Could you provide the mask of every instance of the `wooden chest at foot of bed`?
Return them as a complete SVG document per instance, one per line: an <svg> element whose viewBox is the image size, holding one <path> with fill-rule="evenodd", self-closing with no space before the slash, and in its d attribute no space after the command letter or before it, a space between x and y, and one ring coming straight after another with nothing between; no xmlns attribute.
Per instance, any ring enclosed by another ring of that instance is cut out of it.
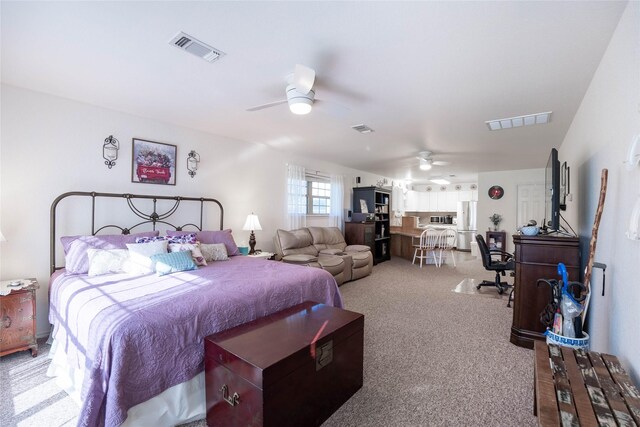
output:
<svg viewBox="0 0 640 427"><path fill-rule="evenodd" d="M363 337L364 315L314 302L306 302L271 315L205 338L205 367L207 422L208 426L318 426L327 419L363 385Z"/></svg>

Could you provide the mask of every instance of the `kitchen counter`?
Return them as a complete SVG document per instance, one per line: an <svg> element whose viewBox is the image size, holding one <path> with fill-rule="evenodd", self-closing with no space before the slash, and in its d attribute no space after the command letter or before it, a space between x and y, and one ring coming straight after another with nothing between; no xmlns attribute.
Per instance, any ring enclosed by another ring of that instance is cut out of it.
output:
<svg viewBox="0 0 640 427"><path fill-rule="evenodd" d="M390 226L391 248L391 255L401 257L412 262L415 249L413 245L418 243L420 237L425 228L426 227L402 227ZM456 229L457 225L447 224L445 224L433 227L437 230Z"/></svg>

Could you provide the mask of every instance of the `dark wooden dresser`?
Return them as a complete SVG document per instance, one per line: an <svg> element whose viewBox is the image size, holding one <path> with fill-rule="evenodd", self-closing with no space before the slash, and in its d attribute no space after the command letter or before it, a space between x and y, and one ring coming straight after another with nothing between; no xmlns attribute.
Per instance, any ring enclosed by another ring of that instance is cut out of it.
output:
<svg viewBox="0 0 640 427"><path fill-rule="evenodd" d="M319 426L363 385L363 337L364 315L314 302L306 302L277 313L205 338L205 370L207 426Z"/></svg>
<svg viewBox="0 0 640 427"><path fill-rule="evenodd" d="M8 295L0 295L0 356L19 351L30 350L33 357L37 356L36 327L36 302L35 291L40 287L35 279L22 279L32 283L27 286L12 290ZM3 281L3 285L8 282Z"/></svg>
<svg viewBox="0 0 640 427"><path fill-rule="evenodd" d="M559 279L557 268L558 263L562 262L566 266L570 281L581 281L579 239L575 237L537 236L514 235L513 239L515 247L515 283L513 317L510 341L519 346L533 349L535 340L545 340L544 332L545 328L540 321L540 314L550 300L550 288L546 285L537 286L537 279Z"/></svg>

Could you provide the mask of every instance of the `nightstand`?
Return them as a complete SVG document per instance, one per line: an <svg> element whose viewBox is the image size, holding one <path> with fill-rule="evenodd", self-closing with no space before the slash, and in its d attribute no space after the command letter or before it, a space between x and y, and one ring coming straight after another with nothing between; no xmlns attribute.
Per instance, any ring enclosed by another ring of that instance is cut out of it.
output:
<svg viewBox="0 0 640 427"><path fill-rule="evenodd" d="M35 335L36 329L36 299L35 292L39 285L35 278L27 279L0 281L0 357L17 351L30 350L33 357L37 357L37 344ZM8 286L17 282L21 283L16 286Z"/></svg>
<svg viewBox="0 0 640 427"><path fill-rule="evenodd" d="M270 260L274 258L275 254L275 253L261 251L261 252L251 255L246 255L249 257L257 258L261 258Z"/></svg>

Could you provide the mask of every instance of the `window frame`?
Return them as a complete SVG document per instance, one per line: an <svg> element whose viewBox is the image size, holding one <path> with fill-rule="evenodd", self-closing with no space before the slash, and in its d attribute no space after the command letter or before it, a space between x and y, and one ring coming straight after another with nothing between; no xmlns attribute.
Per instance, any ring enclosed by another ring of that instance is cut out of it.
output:
<svg viewBox="0 0 640 427"><path fill-rule="evenodd" d="M307 211L306 215L309 216L319 217L324 216L330 216L331 208L331 184L329 178L323 176L306 174L305 178L307 185L307 191L306 195L307 201ZM313 197L323 199L327 201L326 205L329 211L325 213L315 213L313 210ZM321 190L328 191L328 196L313 195L313 182L321 184L326 184L327 188Z"/></svg>

